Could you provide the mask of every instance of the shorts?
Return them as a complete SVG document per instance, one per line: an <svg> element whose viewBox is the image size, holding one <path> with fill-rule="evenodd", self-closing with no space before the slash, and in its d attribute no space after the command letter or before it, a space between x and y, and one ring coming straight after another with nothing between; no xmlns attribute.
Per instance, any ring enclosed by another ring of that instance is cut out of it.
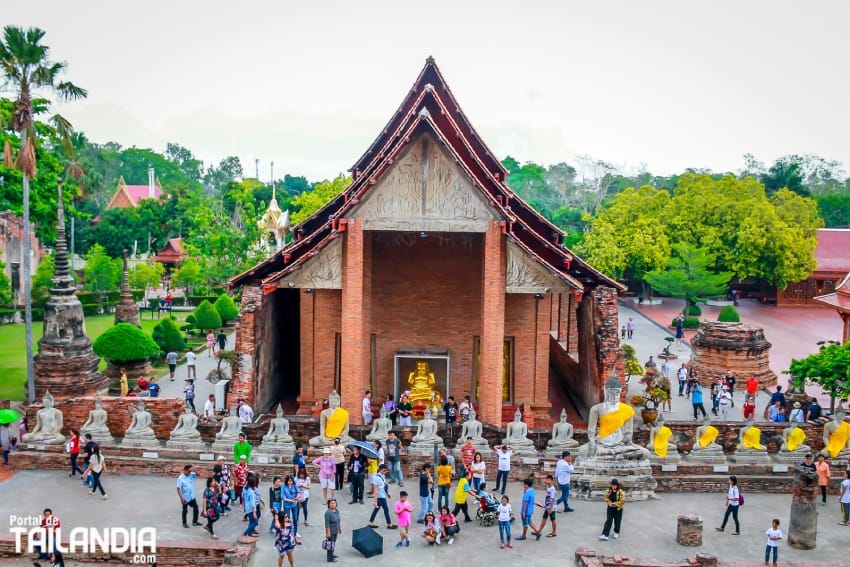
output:
<svg viewBox="0 0 850 567"><path fill-rule="evenodd" d="M175 364L168 364L170 371L173 372L176 370L177 365Z"/></svg>
<svg viewBox="0 0 850 567"><path fill-rule="evenodd" d="M329 478L319 477L320 485L322 489L335 489L335 478Z"/></svg>
<svg viewBox="0 0 850 567"><path fill-rule="evenodd" d="M532 521L532 516L522 516L522 525L523 527L527 527L531 525Z"/></svg>
<svg viewBox="0 0 850 567"><path fill-rule="evenodd" d="M543 514L543 519L547 519L553 522L557 521L556 520L556 513L553 509L553 511L544 511Z"/></svg>
<svg viewBox="0 0 850 567"><path fill-rule="evenodd" d="M409 527L405 525L398 525L398 531L401 539L406 539L408 535L408 531Z"/></svg>

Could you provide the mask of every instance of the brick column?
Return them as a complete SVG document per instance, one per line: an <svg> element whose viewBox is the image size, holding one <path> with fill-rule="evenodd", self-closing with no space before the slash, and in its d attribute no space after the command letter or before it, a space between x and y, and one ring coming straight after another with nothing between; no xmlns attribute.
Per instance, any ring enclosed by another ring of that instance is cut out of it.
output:
<svg viewBox="0 0 850 567"><path fill-rule="evenodd" d="M233 378L231 382L227 402L228 407L235 406L238 399L243 398L253 407L256 389L256 378L255 357L256 353L255 326L256 314L262 310L263 294L261 286L252 285L243 287L242 293L240 313L236 326L235 335L235 356L234 367L232 371Z"/></svg>
<svg viewBox="0 0 850 567"><path fill-rule="evenodd" d="M570 317L570 309L572 306L572 293L560 293L557 297L557 302L559 307L558 314L558 320L557 325L558 335L557 339L559 342L563 342L569 345L568 328ZM567 352L569 352L569 348L566 348Z"/></svg>
<svg viewBox="0 0 850 567"><path fill-rule="evenodd" d="M351 423L362 424L362 417L360 413L360 403L365 391L369 386L370 369L369 326L369 309L371 286L371 269L370 238L368 234L363 232L361 219L348 219L345 235L342 274L341 360L341 388L342 406L350 412Z"/></svg>
<svg viewBox="0 0 850 567"><path fill-rule="evenodd" d="M534 300L538 307L535 328L534 376L533 385L533 395L526 421L530 427L548 427L551 423L548 413L551 406L548 389L549 385L549 350L550 342L549 315L552 309L546 304L558 302L558 297L553 294L548 294L543 300Z"/></svg>
<svg viewBox="0 0 850 567"><path fill-rule="evenodd" d="M480 337L479 403L478 420L487 423L501 425L502 403L501 395L502 389L505 307L505 244L500 224L496 221L490 221L484 242L482 269L482 327Z"/></svg>
<svg viewBox="0 0 850 567"><path fill-rule="evenodd" d="M315 385L314 345L315 341L314 330L315 325L314 318L314 302L315 294L301 290L300 295L300 392L298 398L299 407L297 414L302 415L312 415L317 397Z"/></svg>

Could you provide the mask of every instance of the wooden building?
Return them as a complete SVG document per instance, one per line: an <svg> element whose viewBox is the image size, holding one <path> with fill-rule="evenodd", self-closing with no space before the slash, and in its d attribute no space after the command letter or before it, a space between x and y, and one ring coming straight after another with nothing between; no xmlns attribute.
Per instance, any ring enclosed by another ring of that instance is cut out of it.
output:
<svg viewBox="0 0 850 567"><path fill-rule="evenodd" d="M816 268L809 277L802 281L791 283L783 290L777 290L777 305L782 306L811 305L816 306L823 304L814 298L832 293L838 284L850 270L850 229L820 229L817 233L818 242L814 254L816 262Z"/></svg>
<svg viewBox="0 0 850 567"><path fill-rule="evenodd" d="M242 307L236 334L237 361L230 403L240 396L253 401L256 411L266 411L279 401L298 404L298 413L317 415L323 399L335 388L355 422L360 422L360 402L367 389L377 401L410 388L409 377L417 363L426 361L442 397L472 395L482 421L498 425L520 405L530 426L546 426L570 399L579 413L602 398L602 385L615 367L622 378L623 359L618 337L617 294L625 287L596 270L563 246L563 233L514 194L505 183L507 172L464 115L433 59L429 58L408 94L382 131L352 168L353 183L311 217L293 229L294 239L282 250L231 281L231 288L242 287Z"/></svg>

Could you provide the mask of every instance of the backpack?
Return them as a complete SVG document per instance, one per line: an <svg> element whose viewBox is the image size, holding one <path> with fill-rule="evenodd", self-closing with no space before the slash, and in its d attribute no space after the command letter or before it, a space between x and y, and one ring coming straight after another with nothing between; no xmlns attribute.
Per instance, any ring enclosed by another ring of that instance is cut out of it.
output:
<svg viewBox="0 0 850 567"><path fill-rule="evenodd" d="M739 493L738 504L739 506L743 506L745 502L744 496L742 492L740 491L740 487L739 489Z"/></svg>

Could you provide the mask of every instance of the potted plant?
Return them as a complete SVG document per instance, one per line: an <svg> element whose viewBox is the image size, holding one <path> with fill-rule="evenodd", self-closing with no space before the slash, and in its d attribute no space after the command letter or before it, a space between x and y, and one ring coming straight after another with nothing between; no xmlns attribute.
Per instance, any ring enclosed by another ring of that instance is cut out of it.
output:
<svg viewBox="0 0 850 567"><path fill-rule="evenodd" d="M641 415L644 423L654 423L658 416L660 405L669 398L667 392L653 384L653 377L650 373L654 374L650 369L644 379L647 383L647 389L643 394L635 395L630 398L630 402L632 406L641 408Z"/></svg>

